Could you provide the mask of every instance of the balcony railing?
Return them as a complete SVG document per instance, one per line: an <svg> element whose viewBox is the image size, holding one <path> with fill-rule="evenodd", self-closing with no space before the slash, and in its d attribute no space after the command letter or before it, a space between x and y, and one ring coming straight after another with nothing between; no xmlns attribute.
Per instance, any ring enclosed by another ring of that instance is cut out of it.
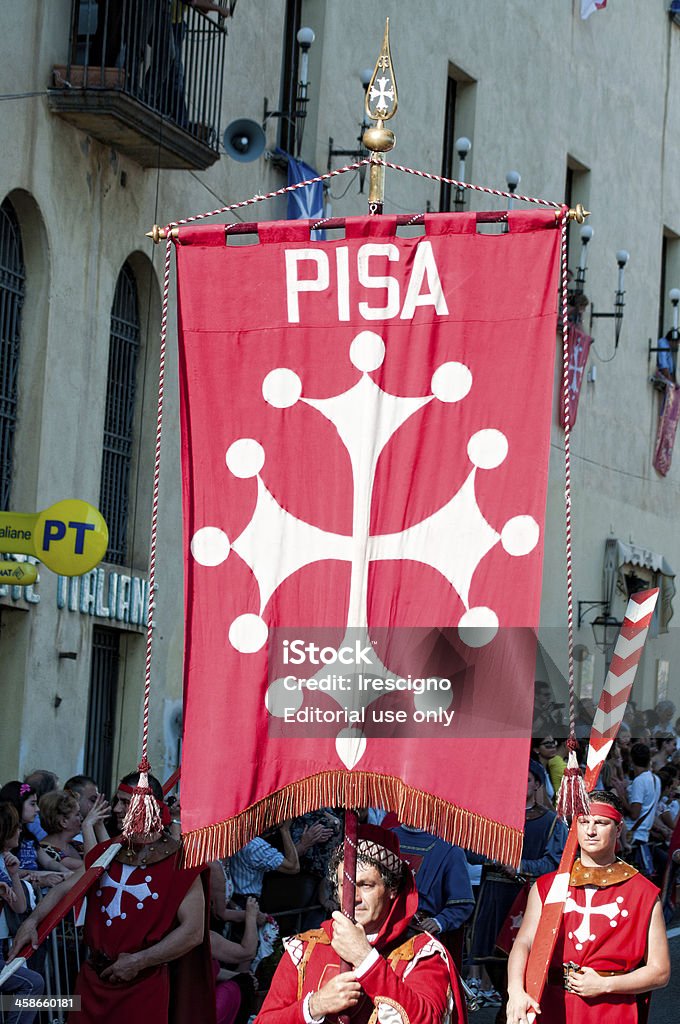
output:
<svg viewBox="0 0 680 1024"><path fill-rule="evenodd" d="M127 155L145 167L204 169L218 160L222 86L226 41L226 21L221 15L205 14L181 0L73 0L68 61L54 67L48 105L53 111L93 137Z"/></svg>

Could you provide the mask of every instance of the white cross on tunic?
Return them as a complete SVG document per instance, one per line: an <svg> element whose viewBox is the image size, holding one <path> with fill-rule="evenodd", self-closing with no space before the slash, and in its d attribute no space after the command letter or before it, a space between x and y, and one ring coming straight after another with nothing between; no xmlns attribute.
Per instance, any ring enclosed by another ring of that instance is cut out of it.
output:
<svg viewBox="0 0 680 1024"><path fill-rule="evenodd" d="M149 898L158 899L158 894L151 891L148 884L152 879L152 875L146 875L144 882L131 885L127 884L128 880L135 869L136 865L121 865L121 881L116 881L105 871L100 882L100 887L97 891L97 896L101 896L103 888L113 888L115 891L112 899L106 906L102 906L102 911L107 913L109 919L106 923L108 927L112 924L112 920L119 917L123 920L128 916L122 909L122 900L123 894L127 894L134 899L138 910L143 909L144 901Z"/></svg>
<svg viewBox="0 0 680 1024"><path fill-rule="evenodd" d="M608 903L593 907L592 903L594 895L600 890L594 886L585 886L584 890L585 902L584 906L577 904L569 893L565 903L565 915L571 912L579 914L582 918L581 923L577 929L568 932L568 937L576 939L575 948L581 951L585 942L595 940L597 936L592 930L591 919L597 916L608 918L609 927L616 927L617 923L616 919L619 915L624 918L628 916L628 911L620 907L624 898L620 896L612 903Z"/></svg>

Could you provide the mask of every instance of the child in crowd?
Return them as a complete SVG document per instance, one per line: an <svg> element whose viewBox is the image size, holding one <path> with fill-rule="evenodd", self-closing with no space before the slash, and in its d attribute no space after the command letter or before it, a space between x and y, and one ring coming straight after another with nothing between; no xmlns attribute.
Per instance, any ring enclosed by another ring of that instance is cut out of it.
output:
<svg viewBox="0 0 680 1024"><path fill-rule="evenodd" d="M0 920L6 917L4 908L8 907L17 914L23 914L28 908L26 891L20 877L20 863L18 858L10 851L18 846L21 829L18 813L12 803L0 803ZM3 994L25 997L38 997L44 992L44 980L40 974L25 967L20 967L3 986ZM3 1019L10 1024L15 1021L25 1024L31 1024L35 1018L35 1011L21 1014L8 1013ZM5 963L0 949L0 971L4 968ZM9 923L5 921L5 934L10 930Z"/></svg>
<svg viewBox="0 0 680 1024"><path fill-rule="evenodd" d="M36 793L29 784L15 780L7 783L0 790L0 802L10 802L18 813L21 829L18 848L18 856L23 877L36 882L42 887L51 887L60 883L71 872L39 847L34 835L27 828L35 819L38 809Z"/></svg>
<svg viewBox="0 0 680 1024"><path fill-rule="evenodd" d="M21 829L18 814L11 803L0 803L0 882L7 886L3 898L5 903L19 914L25 913L27 905L26 893L20 877L20 861L11 851L18 846Z"/></svg>

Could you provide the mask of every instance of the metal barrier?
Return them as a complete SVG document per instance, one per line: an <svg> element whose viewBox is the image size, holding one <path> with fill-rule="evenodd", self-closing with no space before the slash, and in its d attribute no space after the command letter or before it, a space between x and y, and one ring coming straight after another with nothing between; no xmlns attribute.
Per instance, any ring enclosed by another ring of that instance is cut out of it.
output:
<svg viewBox="0 0 680 1024"><path fill-rule="evenodd" d="M77 925L75 910L72 910L50 934L43 946L36 954L39 961L44 955L44 959L39 969L33 967L43 976L45 983L44 996L49 999L74 994L76 977L80 968L82 951L82 928ZM52 1009L40 1010L35 1019L37 1024L65 1024L66 1012L56 1007ZM0 1024L5 1024L10 1014L0 1005ZM7 937L0 939L4 947L3 952L6 954L10 941Z"/></svg>

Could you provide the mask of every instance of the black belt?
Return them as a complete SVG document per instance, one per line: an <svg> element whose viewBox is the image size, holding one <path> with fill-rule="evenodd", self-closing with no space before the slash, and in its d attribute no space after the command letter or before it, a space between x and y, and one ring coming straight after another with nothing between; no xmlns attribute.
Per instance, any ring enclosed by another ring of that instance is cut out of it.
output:
<svg viewBox="0 0 680 1024"><path fill-rule="evenodd" d="M102 972L115 961L110 958L100 951L91 949L88 953L87 962L99 977L101 977Z"/></svg>
<svg viewBox="0 0 680 1024"><path fill-rule="evenodd" d="M562 968L550 968L547 977L548 984L566 988L569 977L569 972L574 971L579 972L581 967L573 962L563 963ZM597 970L594 972L603 977L610 977L628 973L627 971L619 970Z"/></svg>
<svg viewBox="0 0 680 1024"><path fill-rule="evenodd" d="M100 979L103 971L114 963L117 958L112 959L102 952L94 949L89 949L86 961ZM155 967L149 967L141 971L129 982L110 981L104 979L105 983L116 985L124 984L133 985L139 981L141 981L160 969L167 968L167 965L159 965Z"/></svg>

